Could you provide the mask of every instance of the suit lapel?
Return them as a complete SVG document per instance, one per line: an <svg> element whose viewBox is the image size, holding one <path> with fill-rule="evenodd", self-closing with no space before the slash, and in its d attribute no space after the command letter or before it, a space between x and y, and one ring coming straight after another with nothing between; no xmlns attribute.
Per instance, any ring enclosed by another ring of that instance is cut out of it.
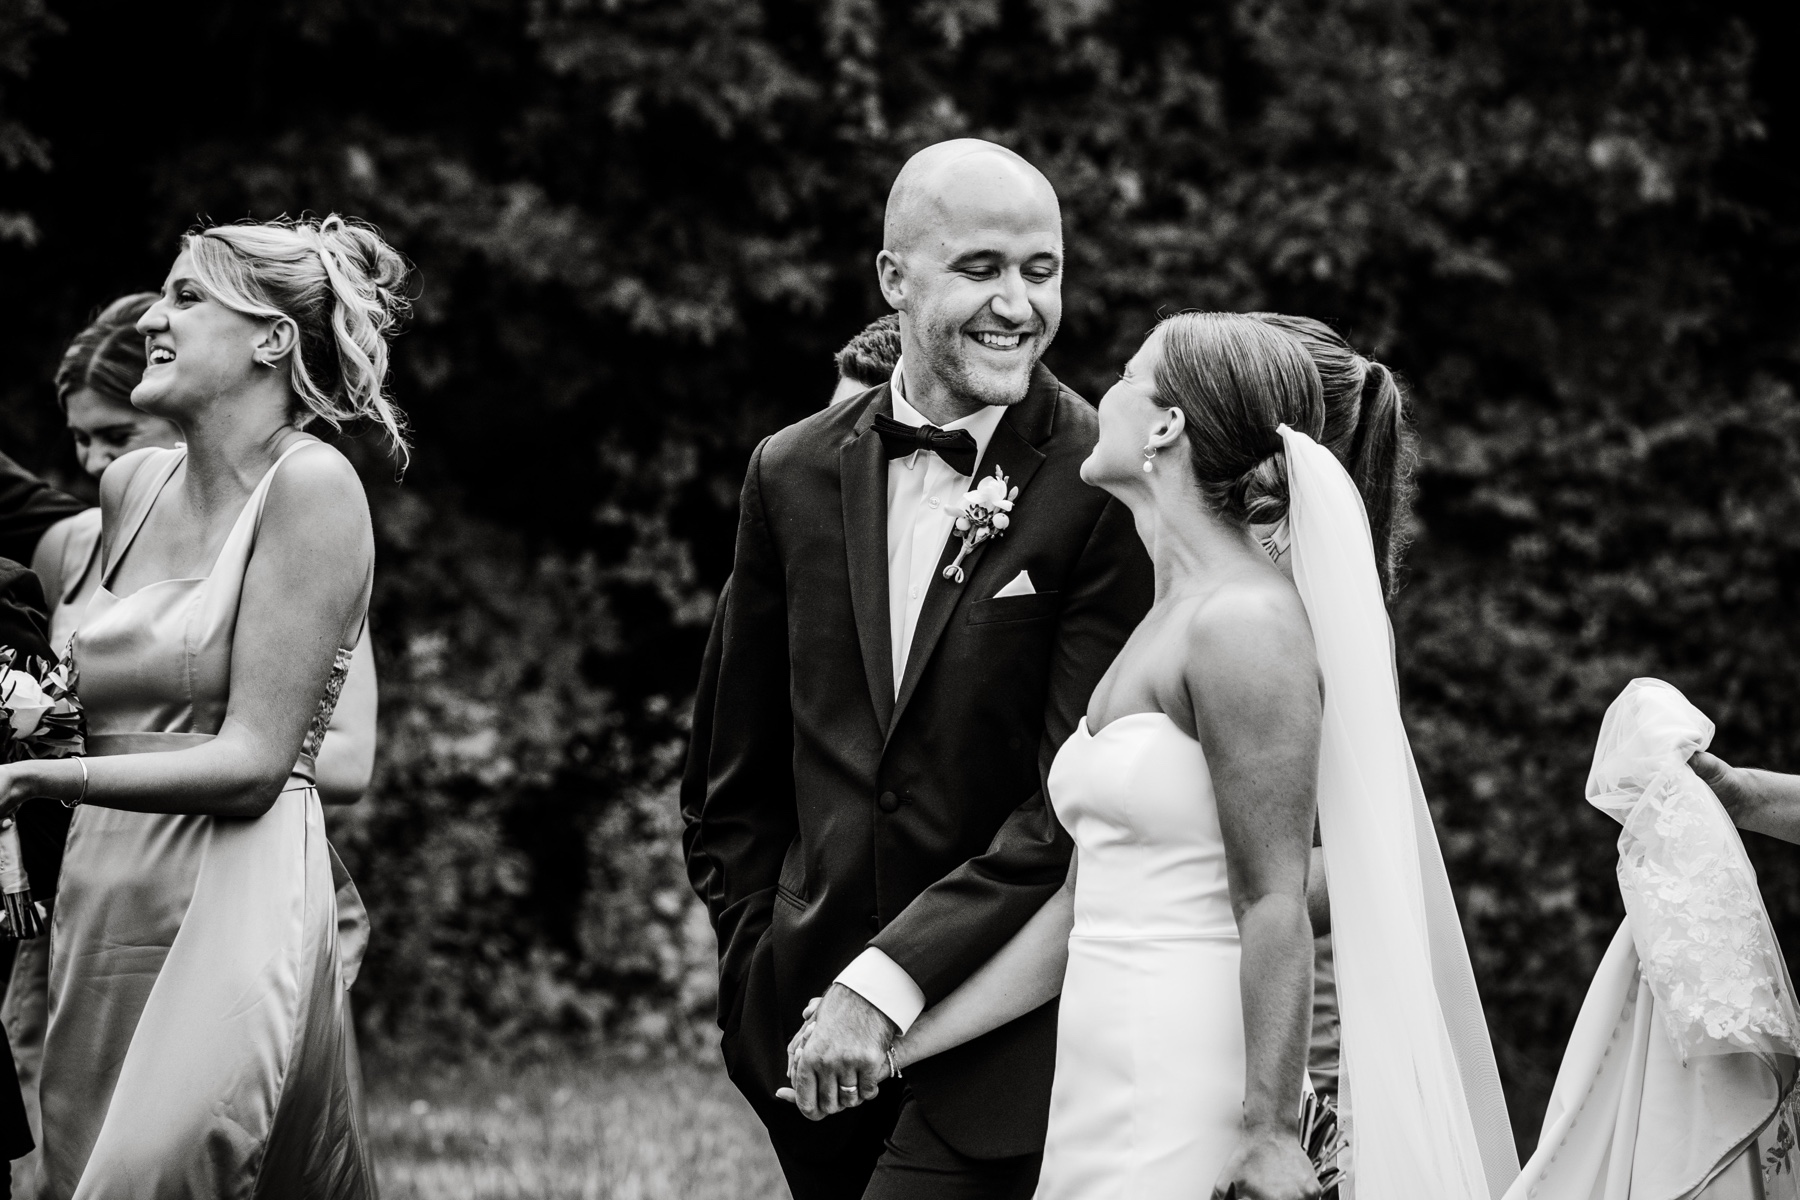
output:
<svg viewBox="0 0 1800 1200"><path fill-rule="evenodd" d="M1041 365L1028 398L1009 410L996 429L971 483L992 475L997 466L1007 477L1010 485L1019 489L1021 509L1015 510L1015 519L1029 520L1029 513L1023 510L1027 486L1046 457L1034 445L1050 433L1059 384ZM923 603L888 728L890 736L903 714L934 651L956 609L975 584L976 571L993 539L973 549L963 561L965 583L945 578L943 572L961 548L961 537L953 533L947 540Z"/></svg>
<svg viewBox="0 0 1800 1200"><path fill-rule="evenodd" d="M856 435L840 449L840 487L843 510L843 522L852 606L868 685L877 720L885 735L895 706L890 627L887 534L886 459L880 437L870 429L875 415L892 410L885 385L880 395L870 403L856 426Z"/></svg>

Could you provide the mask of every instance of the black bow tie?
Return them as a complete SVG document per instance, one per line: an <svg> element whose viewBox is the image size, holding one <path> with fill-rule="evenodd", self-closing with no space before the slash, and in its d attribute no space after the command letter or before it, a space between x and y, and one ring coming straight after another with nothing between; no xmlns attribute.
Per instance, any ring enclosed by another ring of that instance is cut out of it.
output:
<svg viewBox="0 0 1800 1200"><path fill-rule="evenodd" d="M949 431L931 425L911 426L884 415L877 414L872 426L882 440L888 459L895 459L920 451L935 453L963 476L973 476L977 465L977 444L973 435L966 430Z"/></svg>

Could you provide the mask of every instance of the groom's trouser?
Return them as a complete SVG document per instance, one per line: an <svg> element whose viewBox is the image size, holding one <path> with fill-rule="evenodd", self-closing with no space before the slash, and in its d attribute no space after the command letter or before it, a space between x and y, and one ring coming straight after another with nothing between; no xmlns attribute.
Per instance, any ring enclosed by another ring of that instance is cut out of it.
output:
<svg viewBox="0 0 1800 1200"><path fill-rule="evenodd" d="M790 1136L785 1122L770 1122L769 1132L794 1200L973 1200L1029 1200L1036 1185L1042 1152L1009 1158L981 1159L966 1156L949 1145L930 1125L907 1089L889 1084L878 1098L857 1109L857 1134L842 1141L829 1156L820 1156L814 1148L815 1139Z"/></svg>

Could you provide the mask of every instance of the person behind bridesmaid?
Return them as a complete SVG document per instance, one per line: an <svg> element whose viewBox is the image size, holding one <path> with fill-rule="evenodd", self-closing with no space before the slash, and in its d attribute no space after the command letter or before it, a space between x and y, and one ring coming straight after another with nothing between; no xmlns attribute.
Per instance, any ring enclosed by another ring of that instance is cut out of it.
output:
<svg viewBox="0 0 1800 1200"><path fill-rule="evenodd" d="M85 472L97 480L114 460L135 449L176 446L181 436L173 423L132 407L129 395L142 376L145 361L144 340L134 326L157 298L154 292L125 295L105 307L70 343L55 374L56 397L74 442L77 460ZM31 561L51 606L51 643L58 655L65 652L77 618L99 586L97 566L102 510L92 506L58 522L45 532Z"/></svg>
<svg viewBox="0 0 1800 1200"><path fill-rule="evenodd" d="M0 816L35 796L76 806L56 912L42 1090L44 1195L97 1195L114 1183L148 1196L372 1197L375 1183L348 1069L348 1017L330 852L312 768L365 623L374 563L368 501L344 456L302 430L312 423L376 422L404 454L404 419L385 393L389 340L405 307L406 262L371 227L335 216L210 227L188 234L158 299L138 322L150 359L132 403L180 427L184 448L140 450L118 459L103 476L104 540L100 585L71 643L90 726L88 758L0 766Z"/></svg>
<svg viewBox="0 0 1800 1200"><path fill-rule="evenodd" d="M174 423L133 407L130 396L145 371L145 339L135 325L159 297L155 292L124 295L105 306L69 344L55 374L56 394L82 470L98 480L113 461L139 448L176 448L182 437ZM64 518L44 531L31 564L49 604L49 646L56 657L65 654L80 617L99 588L102 509L96 505ZM375 750L377 678L365 629L316 764L318 791L324 805L355 804L369 787ZM0 1016L9 1039L34 1137L40 1137L38 1085L48 1004L49 938L18 942ZM20 831L35 896L52 908L71 811L61 805L39 801L20 810ZM358 952L347 957L351 974L367 938L367 914L353 884L344 875L339 891L340 941ZM16 1195L35 1193L36 1154L14 1160L12 1178Z"/></svg>
<svg viewBox="0 0 1800 1200"><path fill-rule="evenodd" d="M1340 460L1356 485L1368 514L1380 583L1390 601L1397 590L1397 576L1406 541L1400 520L1412 501L1415 442L1398 381L1390 369L1357 353L1343 337L1324 323L1309 317L1272 313L1252 313L1254 317L1293 336L1311 357L1324 389L1325 425L1320 441ZM1315 935L1314 1015L1307 1068L1318 1093L1335 1098L1339 1088L1340 1034L1335 965L1330 934L1330 910L1322 856L1316 849L1309 879L1309 904Z"/></svg>
<svg viewBox="0 0 1800 1200"><path fill-rule="evenodd" d="M834 355L839 379L827 406L833 405L890 381L901 353L898 313L888 313L872 321Z"/></svg>

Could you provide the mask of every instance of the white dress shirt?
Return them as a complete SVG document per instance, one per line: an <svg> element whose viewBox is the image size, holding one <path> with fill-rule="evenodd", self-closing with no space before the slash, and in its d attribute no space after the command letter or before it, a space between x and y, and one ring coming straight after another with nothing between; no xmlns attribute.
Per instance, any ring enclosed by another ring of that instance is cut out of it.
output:
<svg viewBox="0 0 1800 1200"><path fill-rule="evenodd" d="M968 491L972 481L934 453L921 451L887 462L887 543L893 680L897 692L905 672L920 611L954 524L953 506ZM835 979L855 991L890 1018L904 1034L925 1006L924 994L913 979L884 952L870 946ZM985 406L977 412L941 427L948 430L967 430L975 440L978 464L1006 411L1002 406ZM916 427L929 423L904 397L904 361L897 364L890 384L894 420Z"/></svg>

